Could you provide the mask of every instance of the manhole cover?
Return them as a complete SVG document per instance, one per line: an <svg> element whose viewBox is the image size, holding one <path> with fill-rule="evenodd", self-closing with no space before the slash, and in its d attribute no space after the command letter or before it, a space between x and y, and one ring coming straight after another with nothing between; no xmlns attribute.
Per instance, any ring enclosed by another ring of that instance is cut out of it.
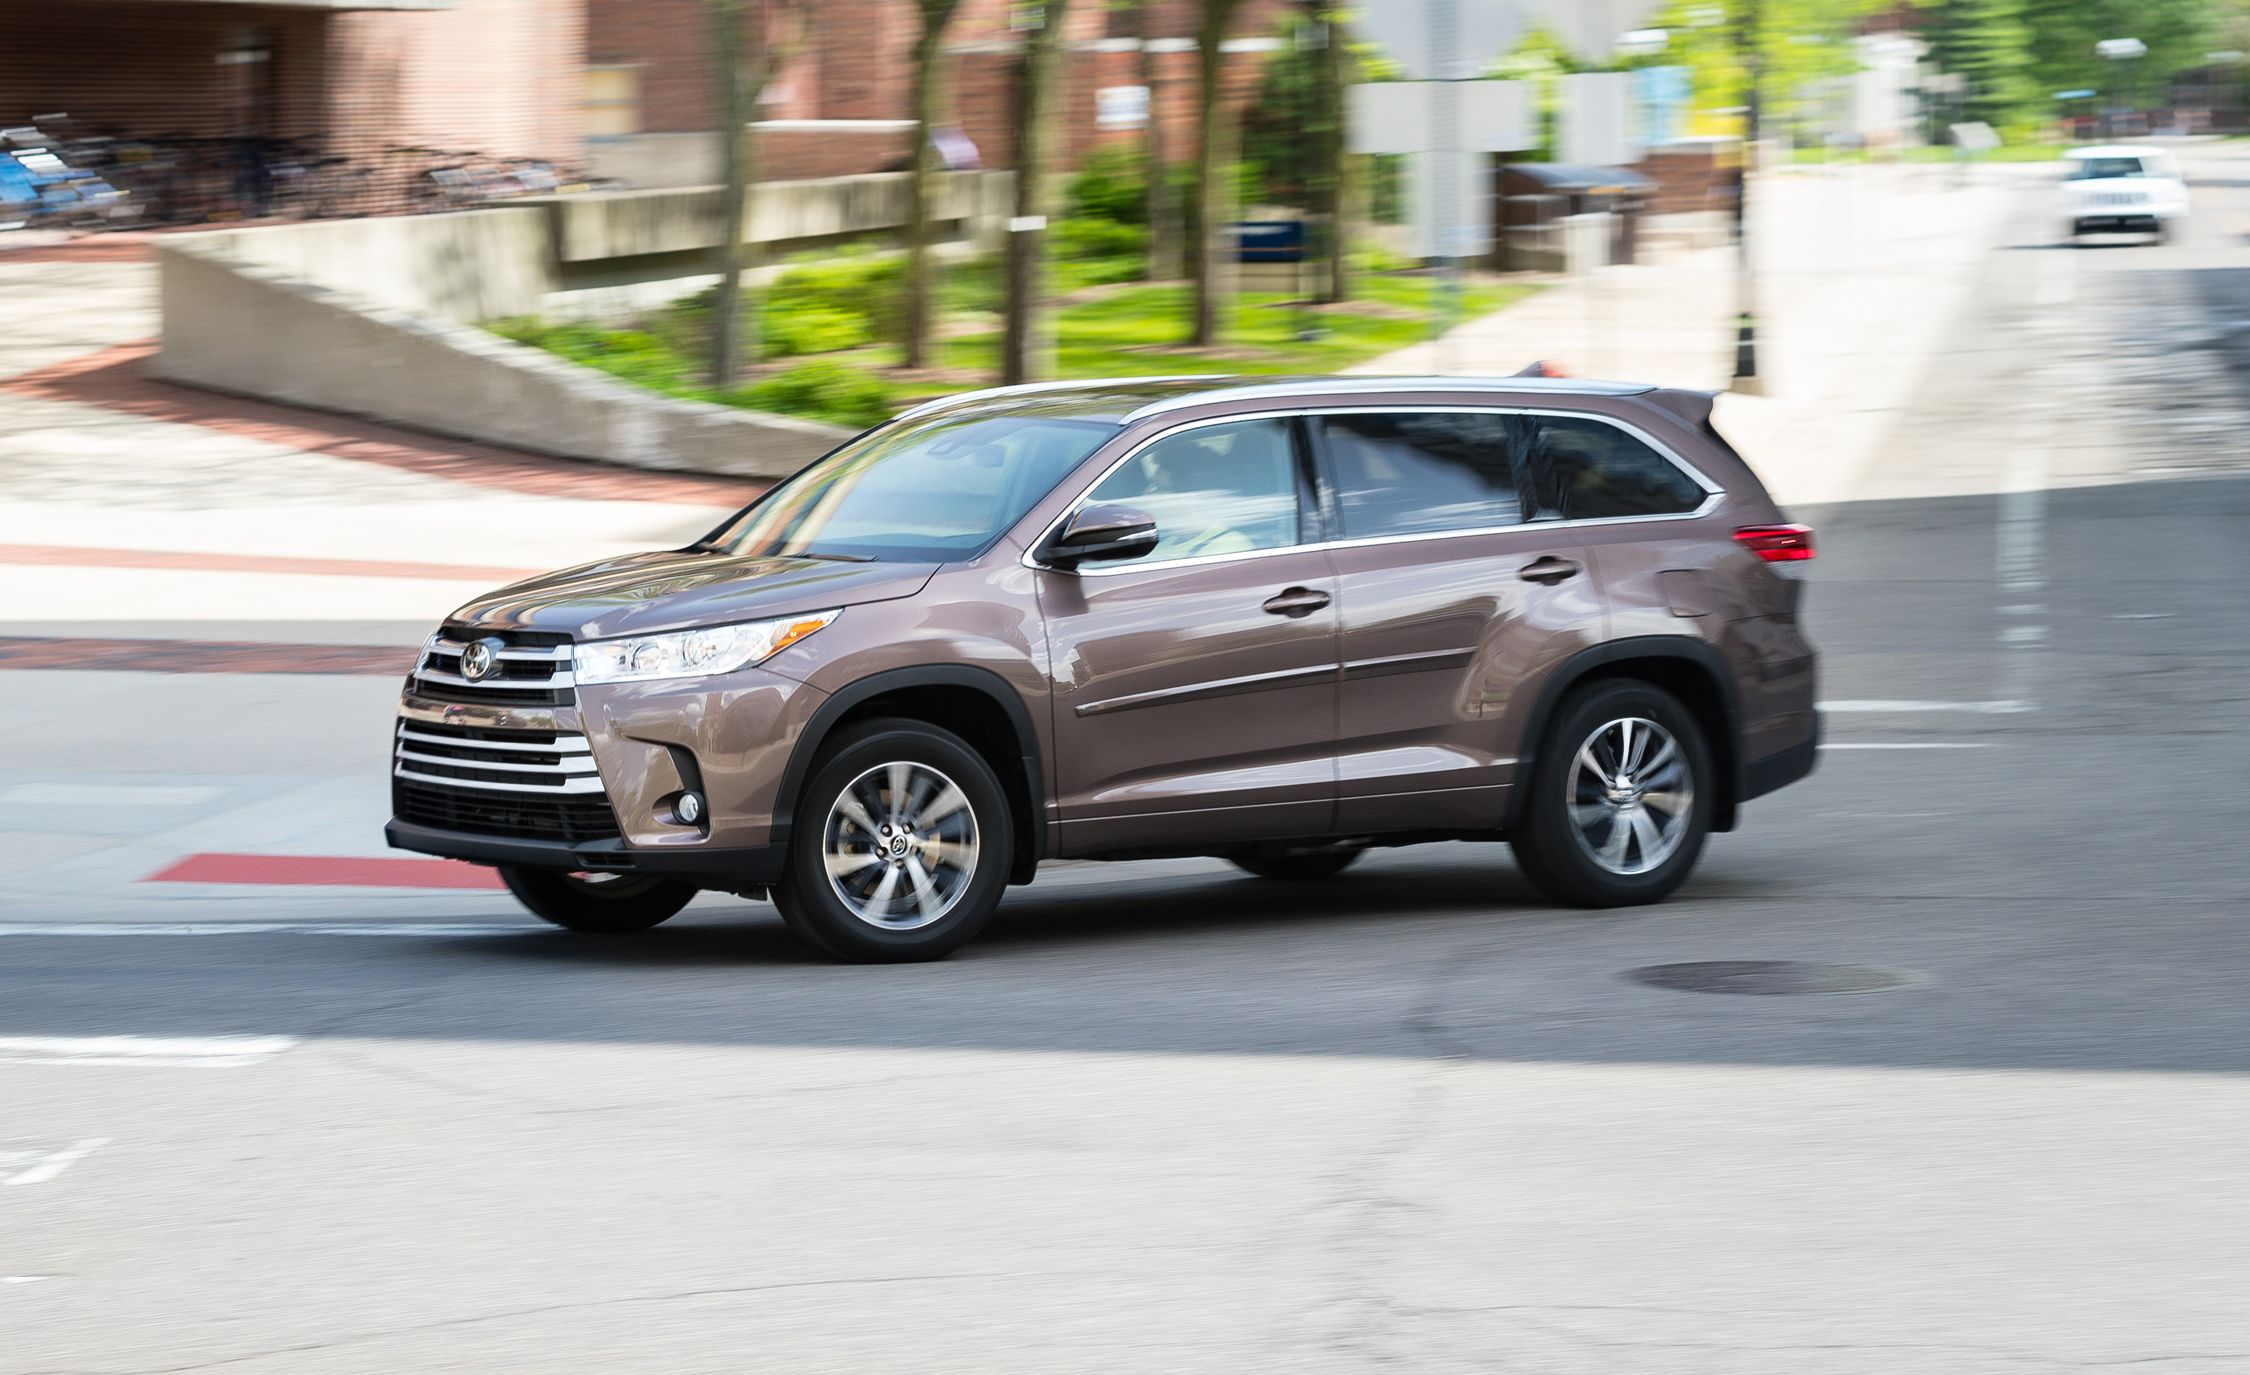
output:
<svg viewBox="0 0 2250 1375"><path fill-rule="evenodd" d="M1916 980L1909 974L1866 966L1788 961L1733 960L1677 963L1643 967L1627 971L1626 978L1647 985L1680 991L1748 995L1794 995L1860 993L1885 991L1907 986Z"/></svg>

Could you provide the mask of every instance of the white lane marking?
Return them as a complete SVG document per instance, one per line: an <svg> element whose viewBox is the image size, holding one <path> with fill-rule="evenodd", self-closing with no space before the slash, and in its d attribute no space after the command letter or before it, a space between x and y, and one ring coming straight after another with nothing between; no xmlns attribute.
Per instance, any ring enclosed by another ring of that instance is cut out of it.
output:
<svg viewBox="0 0 2250 1375"><path fill-rule="evenodd" d="M1924 750L1979 749L1994 747L1990 742L1824 742L1818 748L1822 750Z"/></svg>
<svg viewBox="0 0 2250 1375"><path fill-rule="evenodd" d="M54 1179L81 1159L110 1142L111 1138L85 1138L59 1149L28 1152L11 1152L0 1150L0 1186L19 1187L41 1184ZM23 1166L14 1173L6 1173L11 1164Z"/></svg>
<svg viewBox="0 0 2250 1375"><path fill-rule="evenodd" d="M52 1066L109 1066L175 1068L226 1068L253 1065L293 1047L299 1037L228 1035L200 1037L156 1037L120 1035L87 1037L0 1037L0 1064Z"/></svg>
<svg viewBox="0 0 2250 1375"><path fill-rule="evenodd" d="M416 938L540 934L546 929L530 923L319 923L236 921L208 923L157 923L124 921L107 923L0 923L0 936L56 937L262 935L297 935Z"/></svg>
<svg viewBox="0 0 2250 1375"><path fill-rule="evenodd" d="M0 805L73 806L184 806L201 804L222 796L224 790L217 787L188 785L75 783L63 782L25 782L0 789Z"/></svg>
<svg viewBox="0 0 2250 1375"><path fill-rule="evenodd" d="M1969 700L1959 701L1904 699L1845 699L1817 703L1819 710L1836 713L1929 713L1936 712L1970 714L2019 714L2033 710L2031 704L2017 700Z"/></svg>
<svg viewBox="0 0 2250 1375"><path fill-rule="evenodd" d="M18 1285L36 1283L45 1281L53 1277L42 1275L6 1275L0 1277L0 1284L11 1285Z"/></svg>

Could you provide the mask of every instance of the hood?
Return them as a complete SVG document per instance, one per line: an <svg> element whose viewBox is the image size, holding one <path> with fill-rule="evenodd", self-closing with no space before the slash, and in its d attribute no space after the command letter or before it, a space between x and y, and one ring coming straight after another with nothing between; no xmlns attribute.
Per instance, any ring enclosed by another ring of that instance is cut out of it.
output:
<svg viewBox="0 0 2250 1375"><path fill-rule="evenodd" d="M690 550L639 554L569 568L515 583L468 603L447 620L484 629L530 629L567 632L578 639L598 639L740 622L910 596L922 588L937 569L930 563L857 563L787 556L747 557L714 551Z"/></svg>

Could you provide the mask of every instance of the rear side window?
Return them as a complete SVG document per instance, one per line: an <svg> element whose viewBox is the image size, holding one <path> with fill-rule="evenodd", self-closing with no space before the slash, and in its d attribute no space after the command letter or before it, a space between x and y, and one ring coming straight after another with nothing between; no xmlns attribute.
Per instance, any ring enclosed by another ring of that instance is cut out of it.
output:
<svg viewBox="0 0 2250 1375"><path fill-rule="evenodd" d="M1319 421L1334 470L1344 538L1353 539L1492 528L1537 518L1527 503L1523 467L1533 435L1532 418L1493 412L1399 412L1324 416Z"/></svg>
<svg viewBox="0 0 2250 1375"><path fill-rule="evenodd" d="M1103 480L1086 498L1087 503L1116 503L1144 511L1155 519L1160 542L1147 560L1156 561L1280 548L1300 543L1299 467L1288 421L1269 418L1196 427L1155 440Z"/></svg>
<svg viewBox="0 0 2250 1375"><path fill-rule="evenodd" d="M1696 510L1708 497L1704 488L1665 455L1621 428L1589 417L1539 417L1532 452L1525 466L1527 482L1526 504L1537 508L1541 516L1573 520L1682 514Z"/></svg>

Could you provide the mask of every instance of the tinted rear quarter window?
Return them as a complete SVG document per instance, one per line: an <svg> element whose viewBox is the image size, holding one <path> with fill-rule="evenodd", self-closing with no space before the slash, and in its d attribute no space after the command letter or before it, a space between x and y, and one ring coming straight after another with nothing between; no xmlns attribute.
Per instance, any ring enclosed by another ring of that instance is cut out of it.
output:
<svg viewBox="0 0 2250 1375"><path fill-rule="evenodd" d="M1619 426L1588 417L1540 416L1534 450L1526 469L1535 476L1539 506L1570 520L1683 514L1701 507L1707 495L1703 487L1661 452Z"/></svg>

